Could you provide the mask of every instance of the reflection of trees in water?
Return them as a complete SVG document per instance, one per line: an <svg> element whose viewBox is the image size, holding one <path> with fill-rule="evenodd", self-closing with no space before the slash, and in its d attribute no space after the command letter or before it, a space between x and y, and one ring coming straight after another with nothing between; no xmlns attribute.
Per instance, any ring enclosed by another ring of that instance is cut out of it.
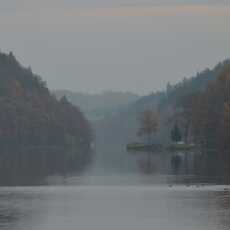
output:
<svg viewBox="0 0 230 230"><path fill-rule="evenodd" d="M7 189L3 189L0 193L0 229L4 227L7 229L16 229L13 227L17 226L17 224L21 222L25 222L26 220L30 220L34 217L37 217L39 214L38 204L42 203L44 197L41 192L32 192L37 190L35 189L31 189L34 191L30 191L21 187L14 187ZM32 201L36 201L36 206L30 205L34 202ZM47 199L51 199L48 196Z"/></svg>
<svg viewBox="0 0 230 230"><path fill-rule="evenodd" d="M10 197L6 195L0 195L0 228L4 226L12 224L20 219L21 213L20 215L20 211L16 206L10 205L9 204L9 199L11 199L11 195Z"/></svg>
<svg viewBox="0 0 230 230"><path fill-rule="evenodd" d="M148 174L156 173L169 174L180 175L178 174L184 175L195 174L195 168L191 159L187 157L183 154L162 153L157 154L146 152L146 156L144 156L140 159L138 160L138 164L141 171Z"/></svg>
<svg viewBox="0 0 230 230"><path fill-rule="evenodd" d="M174 174L178 174L181 167L182 161L181 155L180 157L177 153L175 156L174 154L171 158L171 166Z"/></svg>
<svg viewBox="0 0 230 230"><path fill-rule="evenodd" d="M143 151L131 150L130 152L136 156L136 161L139 168L142 173L147 174L168 174L173 175L182 176L186 178L186 183L210 183L225 184L229 184L230 178L226 175L230 175L229 173L224 173L220 174L219 165L219 160L216 154L212 152L208 152L202 153L199 149L195 150L178 151L172 150L161 150L153 150Z"/></svg>
<svg viewBox="0 0 230 230"><path fill-rule="evenodd" d="M228 230L230 225L230 190L228 189L223 190L225 191L220 191L215 193L213 198L215 201L215 203L216 207L215 207L217 214L218 220L220 227L219 229Z"/></svg>
<svg viewBox="0 0 230 230"><path fill-rule="evenodd" d="M145 160L147 159L139 159L138 161L138 165L142 173L147 174L151 174L156 173L157 169L155 164L153 162L149 162L149 159Z"/></svg>
<svg viewBox="0 0 230 230"><path fill-rule="evenodd" d="M217 202L221 207L222 208L226 211L228 212L229 216L230 217L230 190L225 190L227 191L218 192L217 197L216 195L217 199ZM230 218L229 219L229 224L230 222Z"/></svg>
<svg viewBox="0 0 230 230"><path fill-rule="evenodd" d="M15 222L19 219L18 213L16 212L12 212L12 211L11 209L10 213L5 213L6 210L1 210L0 213L0 227L3 226L11 224Z"/></svg>

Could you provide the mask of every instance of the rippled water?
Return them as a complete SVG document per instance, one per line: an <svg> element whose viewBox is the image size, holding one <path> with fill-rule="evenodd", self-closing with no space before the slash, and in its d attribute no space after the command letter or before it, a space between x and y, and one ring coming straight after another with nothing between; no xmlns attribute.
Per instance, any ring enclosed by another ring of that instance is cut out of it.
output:
<svg viewBox="0 0 230 230"><path fill-rule="evenodd" d="M49 186L0 188L0 229L7 230L66 230L70 229L87 230L142 230L146 229L167 230L229 230L230 226L230 186L200 185L195 184L179 185L169 184L165 178L140 178L135 182L134 177L110 177L106 177L67 178L64 185Z"/></svg>

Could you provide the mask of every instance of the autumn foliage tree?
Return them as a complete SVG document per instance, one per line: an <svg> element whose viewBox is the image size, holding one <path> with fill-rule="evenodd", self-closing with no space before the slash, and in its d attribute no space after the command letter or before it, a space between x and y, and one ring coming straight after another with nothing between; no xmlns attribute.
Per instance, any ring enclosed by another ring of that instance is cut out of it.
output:
<svg viewBox="0 0 230 230"><path fill-rule="evenodd" d="M140 119L140 127L138 133L139 136L143 136L147 138L148 145L149 144L151 144L153 135L154 134L156 133L159 125L159 117L157 112L153 110L146 110L141 114Z"/></svg>

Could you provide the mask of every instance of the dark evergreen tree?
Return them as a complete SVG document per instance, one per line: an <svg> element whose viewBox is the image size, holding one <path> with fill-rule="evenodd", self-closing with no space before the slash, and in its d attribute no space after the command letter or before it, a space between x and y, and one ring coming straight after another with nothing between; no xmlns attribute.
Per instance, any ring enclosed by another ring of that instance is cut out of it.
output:
<svg viewBox="0 0 230 230"><path fill-rule="evenodd" d="M182 138L181 132L177 123L176 122L172 130L171 131L171 140L174 142L179 142L183 139Z"/></svg>

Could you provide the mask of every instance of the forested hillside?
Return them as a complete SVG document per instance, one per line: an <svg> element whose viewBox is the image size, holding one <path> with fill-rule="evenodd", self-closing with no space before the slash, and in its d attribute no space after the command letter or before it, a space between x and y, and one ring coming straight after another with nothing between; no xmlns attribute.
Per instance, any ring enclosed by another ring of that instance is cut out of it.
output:
<svg viewBox="0 0 230 230"><path fill-rule="evenodd" d="M174 124L176 120L181 120L181 129L183 133L184 139L189 138L190 131L187 122L191 121L186 121L185 117L191 108L190 104L193 97L198 94L205 91L209 84L216 79L217 79L224 67L230 63L230 60L226 60L216 65L213 69L206 69L193 77L184 78L182 81L174 85L168 84L166 90L161 92L156 93L142 98L134 104L132 110L136 109L137 114L142 112L146 109L150 109L157 110L160 115L160 127L157 135L160 142L166 142L170 141L170 130Z"/></svg>
<svg viewBox="0 0 230 230"><path fill-rule="evenodd" d="M226 64L230 63L230 59L228 59L224 61L219 63L212 69L207 68L204 70L196 74L195 76L191 77L187 77L185 78L181 81L174 85L170 83L168 83L165 91L161 91L141 98L134 104L134 107L138 107L143 108L144 106L148 107L156 104L160 107L162 107L166 106L170 104L172 105L176 105L180 101L188 95L196 93L205 90L208 85L210 81L215 80L222 69Z"/></svg>
<svg viewBox="0 0 230 230"><path fill-rule="evenodd" d="M214 171L221 173L221 172L229 176L230 174L230 166L229 168L230 160L230 134L229 136L230 130L230 63L225 63L218 75L216 79L209 83L205 90L192 95L184 99L185 103L181 104L182 110L184 113L184 119L188 125L192 139L197 145L201 146L203 150L206 154L209 161L207 162L210 173Z"/></svg>
<svg viewBox="0 0 230 230"><path fill-rule="evenodd" d="M134 167L135 164L125 151L126 143L142 141L137 135L141 113L148 109L155 110L159 113L159 126L157 132L154 137L154 141L163 144L171 143L171 130L177 121L184 141L193 141L192 134L191 121L189 115L191 111L191 103L196 95L205 91L209 84L217 78L223 69L230 61L227 60L218 64L212 69L207 69L199 73L193 77L187 78L175 85L168 84L167 89L164 91L158 92L141 98L127 107L121 112L113 118L105 119L97 123L96 126L98 136L97 139L98 148L101 160L103 161L103 165L107 165L127 170ZM226 104L226 109L229 109Z"/></svg>
<svg viewBox="0 0 230 230"><path fill-rule="evenodd" d="M92 139L92 135L90 125L78 108L69 103L65 96L58 101L50 93L45 82L38 76L32 73L31 69L22 67L11 52L9 55L1 53L0 56L0 149L0 184L30 183L51 174L58 173L65 173L77 170L81 170L89 163L91 156L91 151L90 146Z"/></svg>

